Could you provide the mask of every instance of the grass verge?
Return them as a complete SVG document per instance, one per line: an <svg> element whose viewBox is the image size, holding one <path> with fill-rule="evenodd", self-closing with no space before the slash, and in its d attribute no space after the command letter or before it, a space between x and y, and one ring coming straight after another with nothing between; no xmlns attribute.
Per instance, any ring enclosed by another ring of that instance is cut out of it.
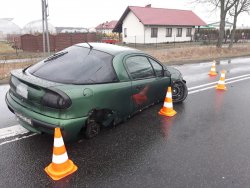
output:
<svg viewBox="0 0 250 188"><path fill-rule="evenodd" d="M0 84L4 84L8 83L10 75L10 73L12 70L24 68L33 64L35 63L33 62L24 62L20 63L0 63Z"/></svg>
<svg viewBox="0 0 250 188"><path fill-rule="evenodd" d="M244 56L250 56L250 43L245 43L247 44L238 44L233 47L235 48L229 49L225 47L219 49L213 46L196 46L184 47L167 49L151 50L147 50L147 52L158 59L162 62L166 64L179 64L195 62L204 61L220 60L221 59L237 57Z"/></svg>

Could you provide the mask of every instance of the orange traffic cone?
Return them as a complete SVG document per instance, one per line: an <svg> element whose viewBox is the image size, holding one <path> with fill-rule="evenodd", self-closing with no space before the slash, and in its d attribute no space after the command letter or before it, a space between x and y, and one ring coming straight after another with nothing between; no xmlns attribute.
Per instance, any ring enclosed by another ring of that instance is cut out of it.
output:
<svg viewBox="0 0 250 188"><path fill-rule="evenodd" d="M168 87L168 89L165 99L164 104L160 111L159 110L159 114L172 117L173 116L177 113L173 108L172 95L171 87Z"/></svg>
<svg viewBox="0 0 250 188"><path fill-rule="evenodd" d="M216 89L221 90L226 90L225 81L225 70L222 70L221 72L221 76L219 81L218 82L217 87L216 85Z"/></svg>
<svg viewBox="0 0 250 188"><path fill-rule="evenodd" d="M54 180L58 180L67 176L71 174L77 170L77 166L70 160L68 158L67 152L65 147L63 139L61 133L60 128L55 128L54 141L53 153L52 162L45 169L46 173Z"/></svg>
<svg viewBox="0 0 250 188"><path fill-rule="evenodd" d="M215 59L212 64L212 66L209 73L210 76L216 76L217 75L216 70L216 64Z"/></svg>

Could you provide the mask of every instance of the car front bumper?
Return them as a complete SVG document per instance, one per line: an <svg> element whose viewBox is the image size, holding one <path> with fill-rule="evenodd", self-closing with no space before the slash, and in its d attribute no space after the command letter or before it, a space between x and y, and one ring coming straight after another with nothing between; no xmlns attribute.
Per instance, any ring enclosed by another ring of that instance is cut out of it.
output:
<svg viewBox="0 0 250 188"><path fill-rule="evenodd" d="M54 129L59 126L61 130L64 138L68 140L76 138L84 125L88 117L84 117L71 119L59 119L47 116L44 115L33 111L18 103L10 96L9 92L7 92L5 99L7 105L11 112L12 111L16 115L21 125L25 128L32 132L39 133L43 133L54 134Z"/></svg>

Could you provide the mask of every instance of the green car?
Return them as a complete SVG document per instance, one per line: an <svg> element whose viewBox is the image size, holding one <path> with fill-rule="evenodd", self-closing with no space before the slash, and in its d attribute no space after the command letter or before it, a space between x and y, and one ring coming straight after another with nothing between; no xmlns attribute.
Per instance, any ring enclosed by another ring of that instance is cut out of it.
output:
<svg viewBox="0 0 250 188"><path fill-rule="evenodd" d="M181 74L177 69L165 66L158 61L153 57L141 51L135 49L108 44L100 43L84 43L71 46L57 53L30 67L20 70L11 71L10 88L6 95L6 102L11 112L15 113L21 125L32 132L54 134L54 127L60 127L65 139L77 138L80 134L84 134L87 138L91 138L95 136L99 133L102 126L106 126L115 125L126 120L136 113L156 103L164 100L168 86L172 86L173 103L182 102L187 96L187 90L186 83Z"/></svg>

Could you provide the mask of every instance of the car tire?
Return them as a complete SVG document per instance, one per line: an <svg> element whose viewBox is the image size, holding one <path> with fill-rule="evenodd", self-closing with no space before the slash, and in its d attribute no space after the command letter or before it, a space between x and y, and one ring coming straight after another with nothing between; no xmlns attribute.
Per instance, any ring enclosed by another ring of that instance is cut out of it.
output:
<svg viewBox="0 0 250 188"><path fill-rule="evenodd" d="M85 131L85 133L84 133L86 138L89 139L93 138L99 134L100 132L100 124L98 123L94 120L89 120L87 123Z"/></svg>
<svg viewBox="0 0 250 188"><path fill-rule="evenodd" d="M172 98L174 103L179 103L183 102L186 98L188 94L188 90L186 84L182 81L177 81L173 83L172 86Z"/></svg>

